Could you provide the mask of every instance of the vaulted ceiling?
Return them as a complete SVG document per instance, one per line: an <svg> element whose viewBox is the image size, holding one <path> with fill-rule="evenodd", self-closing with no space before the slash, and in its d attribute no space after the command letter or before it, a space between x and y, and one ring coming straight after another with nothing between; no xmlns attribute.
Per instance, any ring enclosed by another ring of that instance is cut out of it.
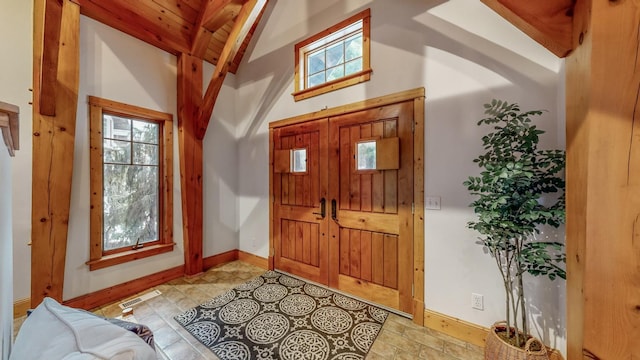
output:
<svg viewBox="0 0 640 360"><path fill-rule="evenodd" d="M71 0L79 5L82 14L112 27L175 55L183 53L192 55L216 66L242 6L249 0ZM519 28L559 57L564 57L574 49L574 42L572 38L573 12L576 0L541 0L537 1L497 0L481 0ZM261 11L229 65L229 71L235 73L258 23L262 15Z"/></svg>
<svg viewBox="0 0 640 360"><path fill-rule="evenodd" d="M175 55L186 53L205 60L211 64L216 65L243 5L248 0L106 0L71 0L80 6L81 14L85 15L166 51ZM255 29L262 15L262 11L244 39L238 51L229 65L229 71L235 73Z"/></svg>

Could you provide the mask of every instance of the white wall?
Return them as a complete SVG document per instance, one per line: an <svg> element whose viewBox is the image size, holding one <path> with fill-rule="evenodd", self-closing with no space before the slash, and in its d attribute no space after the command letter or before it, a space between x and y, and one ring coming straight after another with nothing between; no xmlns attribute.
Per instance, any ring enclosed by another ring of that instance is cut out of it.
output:
<svg viewBox="0 0 640 360"><path fill-rule="evenodd" d="M237 93L236 106L239 166L239 249L264 257L268 256L268 122L280 119L418 87L426 87L425 128L425 193L442 198L442 209L425 213L425 305L428 309L488 327L495 321L503 319L503 290L493 260L474 242L478 235L466 228L466 223L475 217L468 205L473 199L461 183L470 175L478 174L479 170L472 161L481 151L481 137L484 131L475 125L482 116L483 104L495 97L517 102L525 109L548 109L538 122L550 135L543 139L543 146L564 147L563 62L476 0L416 0L390 1L384 0L322 1L279 0L271 2L241 65L236 79ZM295 43L326 28L367 7L371 8L372 63L373 73L371 81L296 103L293 99L293 47ZM537 315L534 323L546 343L565 351L564 282L536 279L531 288L530 305L535 311L544 310L544 316ZM471 293L484 294L485 311L473 310L470 305ZM542 234L562 239L565 235L561 232Z"/></svg>
<svg viewBox="0 0 640 360"><path fill-rule="evenodd" d="M81 20L80 53L80 82L69 234L63 299L68 299L166 269L183 264L183 249L176 105L176 57L83 16ZM174 241L177 245L173 252L91 272L85 264L89 253L89 193L88 94L174 114ZM0 72L0 100L21 105L21 148L13 163L13 192L18 195L13 199L14 213L14 301L30 297L31 254L28 245L31 234L31 108L28 104L32 96L28 90L32 85L32 1L10 0L7 8L0 13L0 41L13 55L0 57L0 68L7 69ZM237 197L237 149L234 119L235 104L234 75L229 75L223 87L203 145L205 154L204 165L205 196L204 211L204 257L238 248ZM205 88L213 70L213 66L205 64Z"/></svg>
<svg viewBox="0 0 640 360"><path fill-rule="evenodd" d="M70 215L63 299L69 299L180 265L184 263L178 153L176 103L176 57L84 16L80 20L80 78ZM89 194L90 178L89 155L89 124L87 99L89 95L174 114L174 241L177 245L173 252L167 253L90 272L86 264L89 254Z"/></svg>
<svg viewBox="0 0 640 360"><path fill-rule="evenodd" d="M13 268L12 253L13 243L12 234L13 230L12 221L12 194L10 190L12 186L11 171L11 160L4 142L0 140L0 359L4 360L8 359L11 348L13 336Z"/></svg>
<svg viewBox="0 0 640 360"><path fill-rule="evenodd" d="M31 234L31 140L32 118L30 102L33 94L28 90L32 87L32 13L33 1L10 0L3 1L0 13L0 43L3 47L3 56L0 56L0 101L11 103L20 107L20 149L11 163L12 185L13 227L13 289L14 299L24 299L30 297L30 261L31 253L28 245ZM0 151L5 152L4 144Z"/></svg>
<svg viewBox="0 0 640 360"><path fill-rule="evenodd" d="M204 183L203 194L204 198L203 231L203 256L207 257L238 248L238 187L237 166L238 160L237 141L235 131L235 78L234 74L228 74L218 97L203 143L203 163ZM203 95L210 81L214 66L204 61L203 78Z"/></svg>
<svg viewBox="0 0 640 360"><path fill-rule="evenodd" d="M525 108L548 108L539 125L550 133L543 144L550 147L564 147L564 76L563 63L476 0L353 0L348 1L272 0L236 75L227 77L204 142L205 162L205 256L236 248L265 257L268 253L268 122L284 118L422 86L427 89L425 143L425 194L442 197L442 210L425 212L425 306L429 309L484 326L502 318L503 296L494 263L474 242L476 235L464 226L474 215L468 205L472 200L461 183L469 175L479 173L472 160L480 151L481 132L474 123L482 116L482 104L494 97L518 102ZM171 55L84 17L81 21L80 93L64 298L68 299L183 263L177 139L175 143L174 216L174 240L178 245L174 252L92 272L84 264L88 257L88 207L89 179L88 136L86 95L94 95L176 114L176 59ZM13 85L0 87L0 99L20 105L23 111L21 148L13 165L14 200L14 299L29 297L30 253L25 244L30 237L31 121L28 89L31 85L31 1L11 0L0 14L0 43L9 45L12 57L0 57L0 83ZM293 99L293 46L297 42L369 6L372 10L372 80L365 83L296 103ZM546 343L565 350L564 283L537 279L531 286L530 305L537 313L535 323ZM470 293L484 294L486 310L478 311L470 308ZM563 232L545 232L544 236L564 238ZM205 67L205 87L213 69Z"/></svg>

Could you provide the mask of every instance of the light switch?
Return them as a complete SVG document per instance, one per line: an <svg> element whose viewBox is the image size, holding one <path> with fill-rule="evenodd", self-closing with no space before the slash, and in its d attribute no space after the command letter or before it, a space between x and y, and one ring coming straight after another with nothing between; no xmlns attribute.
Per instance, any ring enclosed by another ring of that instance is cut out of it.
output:
<svg viewBox="0 0 640 360"><path fill-rule="evenodd" d="M425 209L430 210L440 210L441 208L441 197L437 196L427 196L425 200Z"/></svg>

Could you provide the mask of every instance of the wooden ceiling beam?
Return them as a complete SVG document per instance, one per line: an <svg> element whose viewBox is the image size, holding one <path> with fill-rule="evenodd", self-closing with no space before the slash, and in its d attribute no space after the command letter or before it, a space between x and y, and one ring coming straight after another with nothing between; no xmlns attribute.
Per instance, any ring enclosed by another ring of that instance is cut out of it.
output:
<svg viewBox="0 0 640 360"><path fill-rule="evenodd" d="M234 0L206 0L203 4L200 12L194 26L191 45L191 55L203 59L207 48L212 37L214 31L211 31L206 25L216 18L217 13L218 14L224 13L224 9ZM223 22L220 27L225 24Z"/></svg>
<svg viewBox="0 0 640 360"><path fill-rule="evenodd" d="M43 21L44 27L43 31L44 35L42 54L40 67L41 71L39 102L40 114L54 117L56 108L55 104L56 100L56 95L55 90L57 83L58 59L60 43L60 32L62 17L62 0L45 0L44 6Z"/></svg>
<svg viewBox="0 0 640 360"><path fill-rule="evenodd" d="M488 6L529 36L542 45L557 56L562 58L567 56L575 47L572 40L573 28L573 17L575 0L539 0L533 1L511 0L481 0L484 4Z"/></svg>
<svg viewBox="0 0 640 360"><path fill-rule="evenodd" d="M227 73L244 40L264 9L268 0L249 0L243 6L235 22L216 65L216 66L204 97L197 128L197 138L203 139L207 129L210 117L211 117L215 103Z"/></svg>
<svg viewBox="0 0 640 360"><path fill-rule="evenodd" d="M82 14L128 34L163 50L176 55L190 52L189 36L181 36L182 31L174 31L176 26L170 27L168 22L161 24L150 19L150 18L130 9L131 3L126 0L111 0L107 1L95 0L70 0L80 6ZM134 3L140 5L138 1Z"/></svg>

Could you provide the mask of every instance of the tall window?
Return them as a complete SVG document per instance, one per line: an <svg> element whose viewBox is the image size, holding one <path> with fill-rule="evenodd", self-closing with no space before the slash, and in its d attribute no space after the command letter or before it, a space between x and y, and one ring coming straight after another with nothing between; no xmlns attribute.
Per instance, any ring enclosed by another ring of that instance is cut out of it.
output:
<svg viewBox="0 0 640 360"><path fill-rule="evenodd" d="M370 40L370 9L367 9L334 26L295 45L295 62L296 66L294 99L297 101L324 93L369 80L371 75L369 46Z"/></svg>
<svg viewBox="0 0 640 360"><path fill-rule="evenodd" d="M172 224L172 115L89 96L90 109L91 177L91 248L89 266L93 270L173 250Z"/></svg>

